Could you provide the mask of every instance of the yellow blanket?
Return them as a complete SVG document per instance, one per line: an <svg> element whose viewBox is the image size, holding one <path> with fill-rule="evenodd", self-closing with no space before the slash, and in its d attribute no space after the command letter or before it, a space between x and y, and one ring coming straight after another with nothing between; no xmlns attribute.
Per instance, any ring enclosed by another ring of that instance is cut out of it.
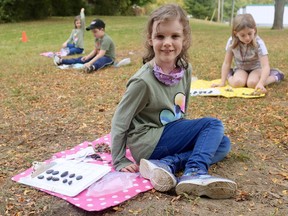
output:
<svg viewBox="0 0 288 216"><path fill-rule="evenodd" d="M191 87L190 95L193 96L221 96L229 98L233 97L250 98L255 98L264 97L265 95L266 94L255 92L255 89L249 88L233 88L228 85L228 84L224 87L211 88L212 83L220 83L220 79L217 80L208 81L204 80L196 80L192 82Z"/></svg>

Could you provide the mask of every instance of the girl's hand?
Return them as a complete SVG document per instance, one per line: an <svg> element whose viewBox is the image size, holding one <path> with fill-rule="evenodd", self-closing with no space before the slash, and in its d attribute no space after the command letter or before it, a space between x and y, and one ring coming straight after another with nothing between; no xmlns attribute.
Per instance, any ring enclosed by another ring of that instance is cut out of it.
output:
<svg viewBox="0 0 288 216"><path fill-rule="evenodd" d="M225 84L219 83L218 84L214 83L211 85L212 88L217 87L221 87L225 86Z"/></svg>
<svg viewBox="0 0 288 216"><path fill-rule="evenodd" d="M85 61L89 58L87 56L83 56L81 59L83 61Z"/></svg>
<svg viewBox="0 0 288 216"><path fill-rule="evenodd" d="M263 84L259 83L258 83L255 88L255 92L256 91L260 90L261 92L266 93L267 91Z"/></svg>
<svg viewBox="0 0 288 216"><path fill-rule="evenodd" d="M131 164L125 167L120 170L122 172L126 172L135 173L139 171L139 166L136 164Z"/></svg>

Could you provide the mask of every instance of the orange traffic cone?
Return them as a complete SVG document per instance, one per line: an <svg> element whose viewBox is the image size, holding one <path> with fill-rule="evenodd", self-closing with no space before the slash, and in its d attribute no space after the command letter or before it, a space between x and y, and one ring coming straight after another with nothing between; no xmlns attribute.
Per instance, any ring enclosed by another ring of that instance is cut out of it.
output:
<svg viewBox="0 0 288 216"><path fill-rule="evenodd" d="M23 31L22 34L22 42L28 42L28 38L25 31Z"/></svg>

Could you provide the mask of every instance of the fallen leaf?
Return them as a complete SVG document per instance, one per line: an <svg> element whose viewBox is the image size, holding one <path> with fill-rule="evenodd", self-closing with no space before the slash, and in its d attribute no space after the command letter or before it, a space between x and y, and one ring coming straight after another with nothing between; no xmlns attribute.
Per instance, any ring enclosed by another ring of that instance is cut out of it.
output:
<svg viewBox="0 0 288 216"><path fill-rule="evenodd" d="M117 207L113 207L113 211L114 210L118 212L120 212L124 210L124 208L116 206Z"/></svg>
<svg viewBox="0 0 288 216"><path fill-rule="evenodd" d="M181 197L181 195L180 195L176 197L175 197L171 200L171 204L172 203L179 200Z"/></svg>
<svg viewBox="0 0 288 216"><path fill-rule="evenodd" d="M250 198L251 198L249 193L244 191L241 191L236 195L235 200L237 202L238 202L250 200Z"/></svg>

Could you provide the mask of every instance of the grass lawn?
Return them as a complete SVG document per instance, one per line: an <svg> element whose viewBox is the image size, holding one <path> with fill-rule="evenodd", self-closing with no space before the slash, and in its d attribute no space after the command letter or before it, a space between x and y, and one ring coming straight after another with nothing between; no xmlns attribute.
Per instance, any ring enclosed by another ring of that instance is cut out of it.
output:
<svg viewBox="0 0 288 216"><path fill-rule="evenodd" d="M152 191L140 195L116 208L97 213L87 213L61 200L29 187L11 182L10 177L30 167L32 161L42 161L49 158L56 152L70 148L86 140L93 140L109 132L113 113L125 89L125 84L141 65L141 57L143 53L143 31L146 21L146 17L101 17L106 21L108 33L116 43L118 60L129 56L132 60L132 65L119 68L108 68L92 74L85 74L79 71L57 69L53 64L51 59L40 56L41 52L59 50L62 43L67 39L73 26L73 17L67 18L53 18L41 21L0 25L0 48L1 52L0 91L0 215L134 215L243 215L288 215L288 117L288 88L287 84L288 68L288 51L287 46L288 30L280 31L273 31L269 29L259 29L259 34L264 40L268 48L271 67L277 67L285 73L286 80L279 84L269 86L267 97L259 99L249 99L210 97L194 97L190 99L189 118L211 116L219 118L225 123L227 135L231 138L233 148L227 159L210 168L211 173L235 180L238 184L237 196L233 199L225 200L214 200L192 197L176 197L175 193L160 193ZM228 26L192 20L193 44L190 50L190 56L195 75L200 79L214 79L220 77L220 69L224 56L224 49L231 30ZM93 37L89 31L85 36L85 49L87 54L93 47ZM29 43L21 43L21 31L26 31ZM87 17L87 25L94 18Z"/></svg>

